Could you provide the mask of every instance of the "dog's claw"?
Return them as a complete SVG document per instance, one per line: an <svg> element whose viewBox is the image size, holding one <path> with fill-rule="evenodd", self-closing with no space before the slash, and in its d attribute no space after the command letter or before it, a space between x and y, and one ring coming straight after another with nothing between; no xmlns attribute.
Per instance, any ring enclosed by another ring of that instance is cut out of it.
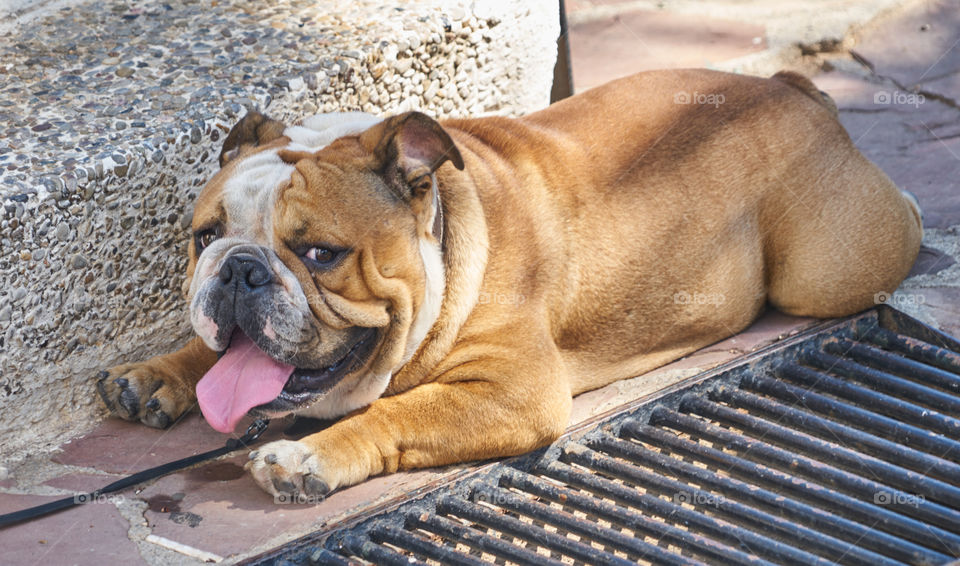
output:
<svg viewBox="0 0 960 566"><path fill-rule="evenodd" d="M97 383L105 381L110 375L109 371L104 370L100 370L102 371L98 372L96 377L98 381L99 382Z"/></svg>
<svg viewBox="0 0 960 566"><path fill-rule="evenodd" d="M98 375L96 386L97 391L109 411L116 413L116 407L107 391L105 383L106 378L109 377L109 372L101 371Z"/></svg>
<svg viewBox="0 0 960 566"><path fill-rule="evenodd" d="M274 454L267 454L264 458L265 463L272 465L273 465L277 464L278 460L276 455Z"/></svg>
<svg viewBox="0 0 960 566"><path fill-rule="evenodd" d="M120 393L118 401L125 412L129 413L123 418L131 419L135 418L139 411L139 401L136 392L128 388L121 386L123 388Z"/></svg>
<svg viewBox="0 0 960 566"><path fill-rule="evenodd" d="M119 377L114 380L114 382L117 386L122 388L125 389L129 386L129 380L125 378L121 377Z"/></svg>
<svg viewBox="0 0 960 566"><path fill-rule="evenodd" d="M326 496L330 491L330 489L326 483L313 475L305 475L303 481L305 494L316 496Z"/></svg>
<svg viewBox="0 0 960 566"><path fill-rule="evenodd" d="M278 478L274 478L272 482L275 489L280 493L295 494L297 491L296 485L292 482L288 480L281 480Z"/></svg>
<svg viewBox="0 0 960 566"><path fill-rule="evenodd" d="M250 453L248 457L250 461L256 460L259 455L259 450L255 450L251 452Z"/></svg>

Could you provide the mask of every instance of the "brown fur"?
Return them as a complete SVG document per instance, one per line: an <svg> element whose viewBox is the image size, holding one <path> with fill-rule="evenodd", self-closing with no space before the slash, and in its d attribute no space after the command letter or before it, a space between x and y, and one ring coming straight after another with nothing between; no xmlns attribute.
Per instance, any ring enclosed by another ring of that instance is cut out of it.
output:
<svg viewBox="0 0 960 566"><path fill-rule="evenodd" d="M698 70L645 72L589 91L521 119L492 118L443 121L442 128L462 154L463 172L448 164L437 170L445 217L446 292L439 319L413 358L393 377L386 395L323 431L296 442L271 444L259 450L249 468L256 481L272 494L290 488L314 493L356 483L375 474L521 453L553 441L567 426L572 395L645 372L746 328L767 302L792 315L838 317L870 307L876 293L893 291L910 270L922 236L918 212L883 173L860 154L836 118L835 108L802 76L782 73L769 80ZM415 259L415 237L430 233L422 214L409 215L361 187L388 183L370 153L385 134L380 131L338 141L315 155L295 155L304 193L276 234L280 242L301 225L300 217L320 218L309 228L346 235L359 252L353 267L322 279L299 275L308 294L320 287L373 312L385 301L408 318L415 312L423 274ZM202 374L212 358L184 352L163 359L189 381ZM724 95L722 104L676 104L676 92ZM319 318L328 319L318 298L312 297ZM263 461L267 452L278 457L275 465ZM153 369L160 362L148 361L139 368Z"/></svg>

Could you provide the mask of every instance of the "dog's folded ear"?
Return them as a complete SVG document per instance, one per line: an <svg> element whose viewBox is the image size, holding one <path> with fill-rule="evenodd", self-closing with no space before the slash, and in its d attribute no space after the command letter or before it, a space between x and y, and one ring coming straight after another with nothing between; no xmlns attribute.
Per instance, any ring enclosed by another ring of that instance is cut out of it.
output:
<svg viewBox="0 0 960 566"><path fill-rule="evenodd" d="M284 123L266 116L255 110L250 110L229 132L224 142L219 158L221 168L235 158L245 149L260 146L282 136L286 127Z"/></svg>
<svg viewBox="0 0 960 566"><path fill-rule="evenodd" d="M373 154L377 167L392 188L402 197L408 200L431 189L430 175L448 160L461 171L464 167L462 156L450 136L435 120L420 112L407 112L387 119L372 127L360 135L360 143Z"/></svg>

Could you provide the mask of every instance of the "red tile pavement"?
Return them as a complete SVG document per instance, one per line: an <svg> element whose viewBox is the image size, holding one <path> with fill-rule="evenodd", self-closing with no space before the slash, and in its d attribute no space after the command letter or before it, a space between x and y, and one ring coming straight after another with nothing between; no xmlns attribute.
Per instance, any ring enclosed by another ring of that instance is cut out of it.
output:
<svg viewBox="0 0 960 566"><path fill-rule="evenodd" d="M322 524L337 520L352 512L419 489L431 481L456 472L457 467L396 474L372 479L357 486L336 492L324 500L305 504L276 503L273 497L262 491L241 468L247 457L243 454L199 469L163 478L136 496L149 504L149 510L144 514L154 534L224 557L250 553L252 549L266 549L316 529Z"/></svg>
<svg viewBox="0 0 960 566"><path fill-rule="evenodd" d="M125 476L113 474L102 474L80 473L69 472L61 476L45 481L42 485L60 489L68 490L75 493L88 494L120 479Z"/></svg>
<svg viewBox="0 0 960 566"><path fill-rule="evenodd" d="M61 447L62 452L54 456L53 460L58 463L93 468L110 473L129 474L182 458L221 447L231 435L224 435L212 429L197 413L188 416L171 428L164 430L152 429L138 423L132 423L113 418L106 419L92 432ZM283 425L271 427L264 439L279 438ZM241 436L249 422L248 418L239 425L234 437Z"/></svg>
<svg viewBox="0 0 960 566"><path fill-rule="evenodd" d="M90 504L46 517L12 528L0 529L0 563L7 565L27 566L32 565L58 565L93 566L139 564L143 562L135 543L127 538L128 524L113 504L106 502ZM34 505L41 504L57 498L23 495L0 494L0 514L11 512Z"/></svg>
<svg viewBox="0 0 960 566"><path fill-rule="evenodd" d="M923 306L932 310L941 330L954 336L960 336L960 288L952 287L934 287L930 288L915 289L908 291L917 296L918 300L922 300Z"/></svg>
<svg viewBox="0 0 960 566"><path fill-rule="evenodd" d="M929 0L916 4L914 9L883 20L872 26L854 49L857 54L869 61L878 75L895 78L901 85L909 89L918 84L929 89L938 78L960 72L960 37L956 34L960 27L960 12L956 0ZM960 92L955 89L939 91L957 97ZM958 83L954 82L941 83L941 86Z"/></svg>
<svg viewBox="0 0 960 566"><path fill-rule="evenodd" d="M575 91L579 92L613 79L644 70L659 68L708 67L719 62L765 50L765 30L762 26L732 21L648 11L636 11L571 26L569 38Z"/></svg>

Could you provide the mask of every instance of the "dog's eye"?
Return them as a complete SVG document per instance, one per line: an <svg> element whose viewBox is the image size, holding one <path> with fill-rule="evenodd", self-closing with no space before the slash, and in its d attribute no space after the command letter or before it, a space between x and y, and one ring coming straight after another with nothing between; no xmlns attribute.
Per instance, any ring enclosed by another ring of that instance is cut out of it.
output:
<svg viewBox="0 0 960 566"><path fill-rule="evenodd" d="M301 256L307 265L316 268L328 268L333 266L341 257L344 251L321 246L308 248Z"/></svg>
<svg viewBox="0 0 960 566"><path fill-rule="evenodd" d="M219 236L218 230L214 229L208 229L197 232L195 235L195 241L196 251L198 255L207 247L215 241Z"/></svg>

